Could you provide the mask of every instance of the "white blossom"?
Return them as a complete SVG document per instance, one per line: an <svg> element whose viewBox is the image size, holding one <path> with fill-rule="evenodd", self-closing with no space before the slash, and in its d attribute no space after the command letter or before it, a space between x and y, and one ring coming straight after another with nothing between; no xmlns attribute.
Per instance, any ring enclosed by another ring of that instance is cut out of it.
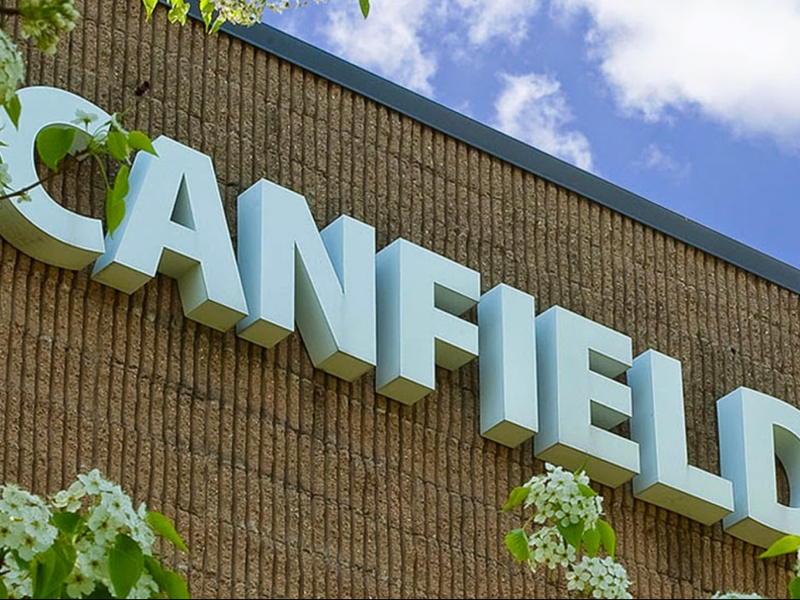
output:
<svg viewBox="0 0 800 600"><path fill-rule="evenodd" d="M38 48L50 54L54 54L61 35L74 29L81 15L74 6L74 0L20 0L18 7L21 17L21 33L24 38L33 38Z"/></svg>
<svg viewBox="0 0 800 600"><path fill-rule="evenodd" d="M30 576L30 572L17 564L16 560L5 560L2 570L0 570L0 574L11 598L24 598L31 597L33 592Z"/></svg>
<svg viewBox="0 0 800 600"><path fill-rule="evenodd" d="M57 493L49 499L49 505L42 499L14 485L0 486L0 551L5 553L5 560L0 563L0 580L6 585L11 597L30 597L32 592L29 567L26 563L19 564L15 557L27 562L51 547L59 534L58 529L50 524L53 516L50 507L58 511L81 515L85 522L72 539L76 554L75 564L65 581L67 594L71 597L83 597L93 592L99 584L113 590L109 570L108 553L116 543L118 534L127 535L137 543L145 556L152 556L155 534L147 521L148 512L143 502L136 510L130 497L117 485L104 478L97 469L81 475L70 487ZM156 597L161 590L149 573L143 572L131 590L129 598Z"/></svg>
<svg viewBox="0 0 800 600"><path fill-rule="evenodd" d="M155 597L155 595L159 590L158 586L154 579L147 572L143 572L136 584L131 590L130 594L128 595L128 599L147 598Z"/></svg>
<svg viewBox="0 0 800 600"><path fill-rule="evenodd" d="M724 593L718 592L710 598L715 599L759 599L764 598L757 594L745 594L737 592L726 592Z"/></svg>
<svg viewBox="0 0 800 600"><path fill-rule="evenodd" d="M266 7L268 0L217 0L215 7L219 14L219 17L233 23L248 26L256 24L260 21Z"/></svg>
<svg viewBox="0 0 800 600"><path fill-rule="evenodd" d="M529 538L530 551L528 560L531 570L535 571L541 564L552 570L560 566L567 567L576 560L576 549L565 541L556 528L552 527L542 527Z"/></svg>
<svg viewBox="0 0 800 600"><path fill-rule="evenodd" d="M16 45L4 31L0 30L0 104L6 105L14 96L17 90L24 81L25 69L23 58Z"/></svg>
<svg viewBox="0 0 800 600"><path fill-rule="evenodd" d="M580 562L574 565L566 576L568 589L577 591L588 597L613 599L633 598L627 590L631 583L623 566L609 557L604 558L583 556Z"/></svg>
<svg viewBox="0 0 800 600"><path fill-rule="evenodd" d="M290 9L293 3L288 0L282 0L275 2L268 2L267 7L272 11L281 14L285 10ZM293 5L297 7L303 6L308 4L308 0L294 0ZM317 4L325 2L325 0L313 0Z"/></svg>
<svg viewBox="0 0 800 600"><path fill-rule="evenodd" d="M0 500L0 547L7 547L15 549L23 560L29 561L36 554L45 550L51 546L58 533L57 529L49 524L52 514L42 499L14 485L0 486L2 493Z"/></svg>
<svg viewBox="0 0 800 600"><path fill-rule="evenodd" d="M525 485L530 491L524 504L526 508L534 504L537 511L533 521L544 525L548 520L566 527L583 521L584 529L592 529L603 512L602 505L603 498L599 495L589 496L580 490L582 485L587 489L590 481L584 472L572 473L547 462L545 474L532 477Z"/></svg>

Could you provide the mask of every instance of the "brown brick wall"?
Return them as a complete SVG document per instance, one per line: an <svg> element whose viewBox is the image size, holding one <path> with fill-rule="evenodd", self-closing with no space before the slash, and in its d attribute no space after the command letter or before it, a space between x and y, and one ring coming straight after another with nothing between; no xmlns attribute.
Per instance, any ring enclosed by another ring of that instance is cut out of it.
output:
<svg viewBox="0 0 800 600"><path fill-rule="evenodd" d="M184 561L195 596L476 597L563 597L567 590L512 563L501 537L516 521L498 512L509 489L543 468L533 457L531 441L512 451L479 437L477 363L452 374L439 370L438 391L410 408L375 394L372 374L351 385L314 370L297 334L268 351L184 319L175 283L161 275L131 297L91 282L87 270L77 273L42 265L0 241L0 481L17 481L45 494L61 488L81 469L100 467L139 499L175 518L193 553ZM231 230L235 231L235 197L261 176L306 195L320 228L344 212L376 227L378 248L401 236L482 272L484 291L503 281L536 296L540 311L555 303L632 336L636 354L650 347L683 360L690 461L718 473L715 400L742 384L796 403L800 362L798 296L533 176L226 35L206 37L199 25L168 26L163 8L146 24L138 0L81 2L85 18L54 59L30 53L29 83L62 86L112 111L135 105L130 124L154 135L163 133L213 156ZM773 597L784 597L788 561L756 561L758 550L724 533L720 524L708 528L633 498L630 484L602 492L619 537L619 554L636 583L636 597L704 597L721 588L753 589ZM55 185L65 204L87 214L101 214L102 191L81 172ZM132 90L144 79L152 84L148 100L134 104Z"/></svg>

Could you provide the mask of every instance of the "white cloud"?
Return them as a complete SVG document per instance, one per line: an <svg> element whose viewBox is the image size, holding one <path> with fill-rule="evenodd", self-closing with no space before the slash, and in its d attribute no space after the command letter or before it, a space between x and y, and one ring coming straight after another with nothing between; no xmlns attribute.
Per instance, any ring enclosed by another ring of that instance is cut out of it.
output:
<svg viewBox="0 0 800 600"><path fill-rule="evenodd" d="M516 45L520 43L527 37L530 20L538 11L540 4L539 0L454 0L448 4L459 13L455 16L451 10L448 14L451 18L457 16L466 23L467 31L467 37L472 45L480 46L494 39L498 38Z"/></svg>
<svg viewBox="0 0 800 600"><path fill-rule="evenodd" d="M638 164L646 168L666 174L676 182L680 182L690 175L692 168L691 163L679 161L655 143L651 143L647 147L644 152L641 160Z"/></svg>
<svg viewBox="0 0 800 600"><path fill-rule="evenodd" d="M566 128L573 119L569 106L557 80L549 76L533 73L522 75L512 75L501 72L503 87L495 103L496 116L494 126L512 136L587 170L593 170L592 152L588 140L582 133Z"/></svg>
<svg viewBox="0 0 800 600"><path fill-rule="evenodd" d="M332 44L334 51L346 59L377 72L407 87L429 96L433 95L432 78L436 71L436 60L432 49L424 47L421 30L426 23L426 14L434 3L430 0L417 0L412 3L388 0L372 0L369 19L364 20L353 1L333 3L325 9L329 11L329 20L322 28L322 33Z"/></svg>
<svg viewBox="0 0 800 600"><path fill-rule="evenodd" d="M795 0L674 0L667 2L632 0L554 0L557 6L568 10L587 9L594 23L587 38L593 53L622 106L652 120L662 119L674 110L698 109L704 114L731 127L737 133L766 134L781 142L800 148L800 4Z"/></svg>
<svg viewBox="0 0 800 600"><path fill-rule="evenodd" d="M421 0L373 0L369 18L364 20L355 2L341 0L326 7L328 18L319 30L336 54L430 97L434 95L433 79L437 70L437 54L443 50L443 40L449 40L448 47L456 45L465 55L477 51L498 40L504 44L518 45L527 37L532 17L538 12L541 0Z"/></svg>

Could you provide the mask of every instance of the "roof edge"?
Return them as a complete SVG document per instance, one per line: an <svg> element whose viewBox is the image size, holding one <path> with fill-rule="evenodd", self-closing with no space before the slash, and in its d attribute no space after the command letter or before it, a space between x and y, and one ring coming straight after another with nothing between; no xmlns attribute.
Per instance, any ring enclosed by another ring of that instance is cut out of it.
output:
<svg viewBox="0 0 800 600"><path fill-rule="evenodd" d="M339 85L513 165L565 188L652 228L796 293L800 294L800 270L767 254L670 210L612 183L572 165L394 83L263 23L247 28L225 23L221 31ZM193 19L201 19L199 9L193 4L189 14Z"/></svg>

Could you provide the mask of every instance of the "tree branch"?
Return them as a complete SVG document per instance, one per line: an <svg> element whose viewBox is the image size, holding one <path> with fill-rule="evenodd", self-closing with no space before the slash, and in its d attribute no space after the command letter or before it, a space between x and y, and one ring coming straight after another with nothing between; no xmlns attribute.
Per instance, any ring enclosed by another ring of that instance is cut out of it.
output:
<svg viewBox="0 0 800 600"><path fill-rule="evenodd" d="M10 7L0 6L0 15L4 15L17 16L21 15L20 9Z"/></svg>
<svg viewBox="0 0 800 600"><path fill-rule="evenodd" d="M19 190L0 195L0 201L16 197L22 197L28 192L41 185L49 181L62 172L63 171L51 171L49 174L35 182ZM71 160L78 162L89 155L85 152L76 156L68 155L62 163L61 166L62 168Z"/></svg>

